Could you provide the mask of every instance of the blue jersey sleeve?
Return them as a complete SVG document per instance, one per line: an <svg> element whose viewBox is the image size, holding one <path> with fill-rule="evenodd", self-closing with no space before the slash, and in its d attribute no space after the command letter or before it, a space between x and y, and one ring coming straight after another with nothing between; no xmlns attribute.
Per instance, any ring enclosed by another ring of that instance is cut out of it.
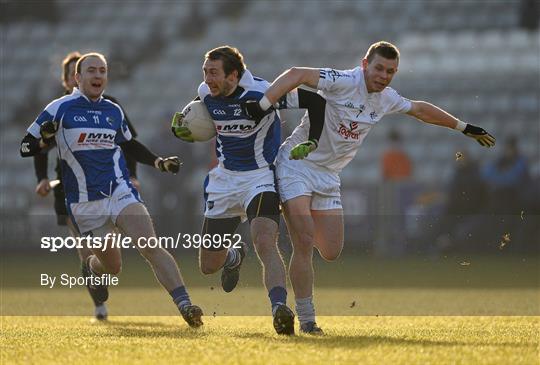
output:
<svg viewBox="0 0 540 365"><path fill-rule="evenodd" d="M27 130L27 132L36 138L40 138L40 128L43 123L47 121L52 121L53 119L53 115L51 115L47 110L43 110L36 119L29 127Z"/></svg>
<svg viewBox="0 0 540 365"><path fill-rule="evenodd" d="M132 139L132 135L129 129L127 122L124 118L120 124L120 127L116 134L115 141L116 144L120 144L128 141Z"/></svg>

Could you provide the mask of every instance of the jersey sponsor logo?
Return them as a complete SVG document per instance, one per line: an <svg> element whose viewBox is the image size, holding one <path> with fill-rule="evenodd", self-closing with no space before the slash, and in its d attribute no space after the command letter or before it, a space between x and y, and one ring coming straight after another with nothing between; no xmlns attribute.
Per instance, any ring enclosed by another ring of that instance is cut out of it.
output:
<svg viewBox="0 0 540 365"><path fill-rule="evenodd" d="M347 140L350 139L355 140L359 140L360 135L362 131L363 130L353 131L358 128L358 124L357 122L353 122L349 124L349 128L347 128L347 126L342 123L339 124L338 130L338 134L339 134Z"/></svg>
<svg viewBox="0 0 540 365"><path fill-rule="evenodd" d="M78 116L74 116L74 121L77 122L87 122L87 120L84 116L80 116L76 115Z"/></svg>
<svg viewBox="0 0 540 365"><path fill-rule="evenodd" d="M78 139L78 143L81 144L101 144L112 145L114 141L115 137L115 133L81 133Z"/></svg>
<svg viewBox="0 0 540 365"><path fill-rule="evenodd" d="M216 128L218 132L225 133L239 134L251 131L256 127L248 124L237 123L233 123L235 124L218 125Z"/></svg>

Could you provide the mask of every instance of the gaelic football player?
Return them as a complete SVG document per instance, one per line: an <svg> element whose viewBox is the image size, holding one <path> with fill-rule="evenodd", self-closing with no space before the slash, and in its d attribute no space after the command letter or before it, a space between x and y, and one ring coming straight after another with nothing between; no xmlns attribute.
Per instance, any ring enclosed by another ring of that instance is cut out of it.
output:
<svg viewBox="0 0 540 365"><path fill-rule="evenodd" d="M425 101L415 101L404 98L389 86L398 69L399 51L395 46L387 42L378 42L370 46L360 66L351 70L341 71L325 68L291 68L277 78L258 103L246 103L245 107L252 118L258 120L285 95L302 84L316 89L327 100L324 125L320 140L310 139L307 133L310 123L307 116L280 148L276 164L280 197L284 207L284 213L293 244L293 253L290 264L289 273L296 299L296 308L302 331L309 333L322 333L316 322L313 301L313 276L312 259L313 247L317 248L323 258L332 261L338 258L343 246L343 214L341 202L339 173L352 159L369 131L384 115L395 113L405 113L427 123L458 130L487 148L495 145L495 138L481 128L464 122L441 109Z"/></svg>
<svg viewBox="0 0 540 365"><path fill-rule="evenodd" d="M60 165L60 161L57 157L55 166L56 178L60 182L52 188L54 195L54 207L57 218L57 224L61 226L67 226L70 235L74 237L78 234L69 219L65 203L64 187L61 181L62 177ZM35 190L38 195L44 197L48 195L51 189L51 182L48 177L48 153L51 149L47 148L34 156L34 163L35 171L38 182ZM75 65L82 55L78 52L69 52L62 62L62 85L64 89L64 95L71 94L73 90L77 85L75 78ZM103 287L88 286L88 291L95 305L94 315L97 320L106 320L108 315L106 304L102 299L106 297L101 292ZM139 184L136 175L136 160L128 154L124 154L132 185L139 191ZM87 258L92 254L90 249L85 247L77 249L83 270ZM136 132L124 110L124 116L133 138L136 138ZM104 94L103 98L110 100L121 107L117 100L110 96ZM51 143L51 148L55 145Z"/></svg>
<svg viewBox="0 0 540 365"><path fill-rule="evenodd" d="M241 222L248 219L253 243L263 268L264 283L271 303L274 328L278 334L294 334L294 314L286 305L287 296L285 267L277 245L279 218L279 199L275 184L274 163L281 140L281 123L278 113L272 109L256 121L248 119L241 107L242 102L261 99L269 85L267 81L253 76L244 63L243 57L237 49L229 46L222 46L206 52L203 68L204 80L198 88L198 98L203 101L214 121L217 133L216 150L218 166L210 171L204 183L205 209L202 234L215 235L233 234ZM200 269L205 274L210 274L222 269L222 286L227 293L237 286L240 266L245 255L244 246L238 249L220 246L200 249ZM185 127L181 126L183 115L176 112L172 125L173 132L178 138L192 142L191 132ZM310 102L314 105L305 105L313 120L317 120L317 116L310 114L324 99L313 93L314 98L305 98L304 103ZM323 118L321 113L319 119L322 127Z"/></svg>
<svg viewBox="0 0 540 365"><path fill-rule="evenodd" d="M162 247L153 248L137 244L140 238L155 237L152 221L137 191L130 182L123 150L135 157L138 162L153 166L164 172L178 173L180 163L177 157L159 158L131 136L122 109L116 104L102 97L108 78L106 58L97 52L83 55L77 62L75 78L78 86L71 94L52 101L31 125L21 144L20 152L23 157L32 156L49 146L55 138L60 160L68 214L78 234L100 236L112 229L117 228L131 238L141 254L150 264L158 280L169 293L186 322L194 328L202 325L202 312L199 307L192 305L174 258ZM96 249L87 259L85 265L86 275L118 274L121 269L121 248L108 246L106 250Z"/></svg>

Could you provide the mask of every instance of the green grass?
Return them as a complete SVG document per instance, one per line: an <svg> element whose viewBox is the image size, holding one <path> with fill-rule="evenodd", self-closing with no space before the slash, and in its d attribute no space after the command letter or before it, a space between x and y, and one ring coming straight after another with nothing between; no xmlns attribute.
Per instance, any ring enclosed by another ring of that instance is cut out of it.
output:
<svg viewBox="0 0 540 365"><path fill-rule="evenodd" d="M55 255L35 256L10 253L1 257L1 364L58 363L68 364L89 363L94 364L199 363L212 365L254 363L289 364L540 364L540 281L538 257L447 257L436 259L403 258L398 260L345 256L336 263L315 262L316 278L315 302L319 323L327 333L322 337L296 336L291 338L277 336L272 327L267 294L261 285L261 270L255 258L251 255L242 269L240 286L229 295L220 290L219 275L203 277L197 270L195 257L178 257L192 299L205 310L204 329L191 331L179 316L169 296L156 282L150 270L138 255L126 255L119 287L112 287L109 301L110 321L106 323L91 323L92 306L85 288L63 289L47 289L39 285L39 273L78 275L78 264L75 255Z"/></svg>
<svg viewBox="0 0 540 365"><path fill-rule="evenodd" d="M273 331L270 317L238 317L228 316L206 317L204 329L196 330L189 329L178 316L158 317L112 317L108 323L91 323L88 317L4 317L2 319L2 364L27 364L31 363L70 364L84 363L101 364L151 364L155 363L240 364L260 363L285 364L539 364L539 317L399 317L395 316L363 317L320 317L319 321L326 333L322 338L303 335L291 337L278 336Z"/></svg>

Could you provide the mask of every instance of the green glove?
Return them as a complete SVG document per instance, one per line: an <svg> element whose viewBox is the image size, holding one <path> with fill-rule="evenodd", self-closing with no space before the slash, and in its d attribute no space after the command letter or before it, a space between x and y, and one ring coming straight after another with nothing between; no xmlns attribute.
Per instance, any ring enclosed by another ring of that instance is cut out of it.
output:
<svg viewBox="0 0 540 365"><path fill-rule="evenodd" d="M305 142L299 144L291 149L289 159L292 160L297 160L307 158L308 154L315 150L318 146L318 141L314 139L312 139Z"/></svg>
<svg viewBox="0 0 540 365"><path fill-rule="evenodd" d="M171 125L171 129L174 135L178 138L183 140L184 141L192 143L194 141L193 137L191 137L192 132L186 127L181 125L183 121L184 115L180 112L176 112L173 117Z"/></svg>

